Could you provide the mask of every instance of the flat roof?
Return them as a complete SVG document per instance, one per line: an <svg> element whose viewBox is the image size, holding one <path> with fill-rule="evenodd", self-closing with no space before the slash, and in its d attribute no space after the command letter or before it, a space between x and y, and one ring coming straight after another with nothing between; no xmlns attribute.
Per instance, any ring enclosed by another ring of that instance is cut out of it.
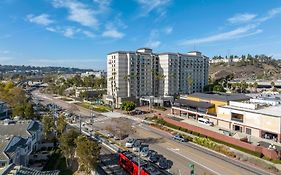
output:
<svg viewBox="0 0 281 175"><path fill-rule="evenodd" d="M214 106L215 105L208 102L198 102L190 100L182 99L178 99L173 103L180 103L180 104L192 107L199 108L204 108L206 109Z"/></svg>
<svg viewBox="0 0 281 175"><path fill-rule="evenodd" d="M266 115L274 117L281 117L281 105L272 106L257 108L259 109L251 109L240 107L233 106L227 105L225 106L221 106L219 107L235 110L237 110L241 111L254 113L259 114Z"/></svg>
<svg viewBox="0 0 281 175"><path fill-rule="evenodd" d="M234 101L249 100L250 98L250 97L244 94L234 93L230 94L224 93L194 93L187 96L190 97L196 97L202 99L215 100L228 102L229 101Z"/></svg>
<svg viewBox="0 0 281 175"><path fill-rule="evenodd" d="M138 50L146 49L147 50L153 50L149 48L140 48L135 51L114 51L107 54L108 55L119 53L120 54L129 54L127 53L132 54L138 53L145 54L161 55L176 55L185 56L192 57L209 58L203 55L198 56L196 55L192 55L191 53L195 51L192 51L185 53L168 52L156 53L150 52L152 53L138 52ZM202 53L198 51L197 51L195 52Z"/></svg>

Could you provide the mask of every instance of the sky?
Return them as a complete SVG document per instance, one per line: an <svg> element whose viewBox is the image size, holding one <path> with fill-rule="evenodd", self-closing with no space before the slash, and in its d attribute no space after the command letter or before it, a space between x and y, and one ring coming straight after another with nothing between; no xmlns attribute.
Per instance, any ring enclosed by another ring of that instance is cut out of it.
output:
<svg viewBox="0 0 281 175"><path fill-rule="evenodd" d="M112 51L123 50L135 51L139 47L151 47L155 53L168 52L176 52L185 53L193 50L197 50L210 57L217 55L265 54L281 59L281 0L0 0L0 64L30 65L41 66L58 66L97 69L106 69L106 55Z"/></svg>

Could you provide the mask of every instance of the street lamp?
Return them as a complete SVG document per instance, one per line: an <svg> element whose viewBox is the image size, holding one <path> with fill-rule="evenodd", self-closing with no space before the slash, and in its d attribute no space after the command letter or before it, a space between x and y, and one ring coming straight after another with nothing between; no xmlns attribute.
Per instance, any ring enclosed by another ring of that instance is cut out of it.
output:
<svg viewBox="0 0 281 175"><path fill-rule="evenodd" d="M140 152L141 148L139 146L138 153L138 175L141 175L141 166L140 163L141 165L140 160Z"/></svg>

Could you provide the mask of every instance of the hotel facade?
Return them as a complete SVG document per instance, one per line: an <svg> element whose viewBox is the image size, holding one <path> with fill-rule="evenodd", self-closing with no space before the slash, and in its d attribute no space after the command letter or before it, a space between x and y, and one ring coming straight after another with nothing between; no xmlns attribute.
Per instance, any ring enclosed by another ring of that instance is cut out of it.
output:
<svg viewBox="0 0 281 175"><path fill-rule="evenodd" d="M209 58L196 51L187 53L153 53L151 48L141 48L136 51L119 51L113 52L107 55L107 94L105 101L109 104L114 104L115 107L119 108L123 100L130 99L138 99L144 97L166 97L203 91L203 87L208 84L208 80Z"/></svg>

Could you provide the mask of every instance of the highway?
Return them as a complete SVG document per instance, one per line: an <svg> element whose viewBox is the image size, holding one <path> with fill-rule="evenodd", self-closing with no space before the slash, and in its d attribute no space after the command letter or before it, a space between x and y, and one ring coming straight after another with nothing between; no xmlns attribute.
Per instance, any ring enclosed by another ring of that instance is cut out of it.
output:
<svg viewBox="0 0 281 175"><path fill-rule="evenodd" d="M164 155L169 160L173 161L173 166L170 170L171 173L174 174L184 175L189 174L190 171L188 167L188 163L193 162L195 165L195 170L196 174L208 175L212 174L223 175L267 175L271 174L253 166L249 165L243 163L219 154L201 147L192 143L186 143L184 144L173 141L170 134L165 132L141 123L137 120L133 120L133 124L138 132L130 137L142 138L146 139L151 138L159 141L150 144L150 148L151 148ZM64 108L69 109L70 105L66 102L55 98L50 95L41 94L37 91L33 92L34 97L40 98L45 103L54 103ZM106 122L110 122L110 117L101 114L95 113L98 121L94 123L93 128L100 130L104 129L103 127ZM90 116L90 110L78 106L79 110L80 111L76 111L79 115L84 116Z"/></svg>

